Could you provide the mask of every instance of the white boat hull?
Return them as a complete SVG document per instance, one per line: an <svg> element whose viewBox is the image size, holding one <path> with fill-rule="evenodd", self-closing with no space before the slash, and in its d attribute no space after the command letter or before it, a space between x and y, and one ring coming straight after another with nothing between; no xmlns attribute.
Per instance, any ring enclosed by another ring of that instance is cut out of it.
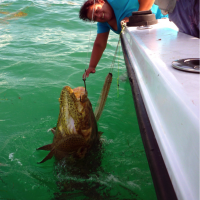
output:
<svg viewBox="0 0 200 200"><path fill-rule="evenodd" d="M175 192L178 199L185 200L195 200L199 199L199 128L200 127L199 120L199 74L181 71L173 68L171 63L175 60L185 58L199 58L199 39L182 33L178 32L174 24L166 19L163 19L151 29L140 30L135 27L126 28L122 35L122 39L125 44L126 51L128 55L131 64L134 70L142 98L156 139Z"/></svg>

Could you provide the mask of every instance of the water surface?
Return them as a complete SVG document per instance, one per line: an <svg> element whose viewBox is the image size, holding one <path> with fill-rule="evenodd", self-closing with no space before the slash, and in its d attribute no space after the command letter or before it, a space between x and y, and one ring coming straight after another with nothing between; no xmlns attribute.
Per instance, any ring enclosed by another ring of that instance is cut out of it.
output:
<svg viewBox="0 0 200 200"><path fill-rule="evenodd" d="M113 72L113 80L106 105L98 124L98 129L103 132L100 144L89 153L83 160L69 163L64 160L56 162L54 158L38 166L37 162L42 160L48 152L36 151L36 148L52 142L53 135L49 130L56 125L59 111L59 104L58 99L62 88L66 85L73 87L83 86L82 75L88 64L92 46L96 32L96 25L79 20L78 13L82 0L71 1L63 0L58 1L50 0L14 0L12 1L0 1L0 128L0 199L13 200L76 199L125 199L152 200L156 199L154 188L140 134L129 83L126 78L121 78L117 90L117 78L123 76L126 72L122 51L117 58ZM94 109L96 104L106 76L110 69L119 36L111 32L107 48L97 68L97 72L89 77L86 82L90 100ZM89 37L91 41L89 46Z"/></svg>

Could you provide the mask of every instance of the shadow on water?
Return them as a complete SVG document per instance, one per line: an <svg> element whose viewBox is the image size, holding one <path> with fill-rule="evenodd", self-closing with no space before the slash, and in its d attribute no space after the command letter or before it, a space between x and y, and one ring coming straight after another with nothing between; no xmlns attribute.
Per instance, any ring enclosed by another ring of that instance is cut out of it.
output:
<svg viewBox="0 0 200 200"><path fill-rule="evenodd" d="M86 155L84 159L65 158L59 161L56 161L55 166L55 175L57 178L57 182L56 182L59 192L54 193L52 200L64 200L68 199L79 200L99 200L106 199L113 200L124 199L122 200L130 199L134 200L139 199L137 194L133 192L133 191L122 185L118 185L117 188L114 188L113 187L106 178L102 180L102 174L107 177L114 176L109 172L105 171L102 166L102 162L105 151L104 146L102 141L100 141L95 145L94 145L90 151ZM124 195L120 194L122 190L130 195L127 195L133 198L120 198ZM120 186L119 190L117 189Z"/></svg>
<svg viewBox="0 0 200 200"><path fill-rule="evenodd" d="M92 148L86 155L83 159L75 159L70 157L63 159L60 161L56 161L55 168L55 172L58 180L57 185L60 192L54 194L54 200L60 200L68 198L77 198L81 199L81 197L84 199L102 199L103 195L102 192L107 186L97 181L98 177L98 172L103 170L101 166L103 155L104 149L102 143L102 141L98 141L98 143L92 147Z"/></svg>

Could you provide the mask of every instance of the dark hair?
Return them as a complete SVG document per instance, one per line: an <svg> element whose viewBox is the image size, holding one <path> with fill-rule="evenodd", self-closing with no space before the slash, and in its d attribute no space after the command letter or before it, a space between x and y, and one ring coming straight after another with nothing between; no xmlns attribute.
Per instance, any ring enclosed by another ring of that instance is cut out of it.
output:
<svg viewBox="0 0 200 200"><path fill-rule="evenodd" d="M88 0L84 2L80 9L79 14L79 18L86 21L91 21L89 18L88 20L87 13L90 6L94 5L94 0ZM95 3L100 4L98 3L102 3L102 1L107 2L107 0L95 0Z"/></svg>

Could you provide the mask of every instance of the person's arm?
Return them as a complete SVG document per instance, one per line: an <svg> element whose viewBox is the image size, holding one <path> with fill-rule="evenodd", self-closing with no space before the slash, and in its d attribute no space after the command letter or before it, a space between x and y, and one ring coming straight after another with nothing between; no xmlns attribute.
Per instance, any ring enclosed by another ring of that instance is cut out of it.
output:
<svg viewBox="0 0 200 200"><path fill-rule="evenodd" d="M138 11L143 11L150 10L155 0L138 0L138 1L140 5Z"/></svg>
<svg viewBox="0 0 200 200"><path fill-rule="evenodd" d="M106 33L101 33L97 34L97 35L96 39L94 43L91 57L89 67L86 71L87 72L83 74L83 78L85 78L85 74L87 78L88 77L90 73L95 73L96 71L95 69L104 51L106 47L109 34L109 32L104 32Z"/></svg>

